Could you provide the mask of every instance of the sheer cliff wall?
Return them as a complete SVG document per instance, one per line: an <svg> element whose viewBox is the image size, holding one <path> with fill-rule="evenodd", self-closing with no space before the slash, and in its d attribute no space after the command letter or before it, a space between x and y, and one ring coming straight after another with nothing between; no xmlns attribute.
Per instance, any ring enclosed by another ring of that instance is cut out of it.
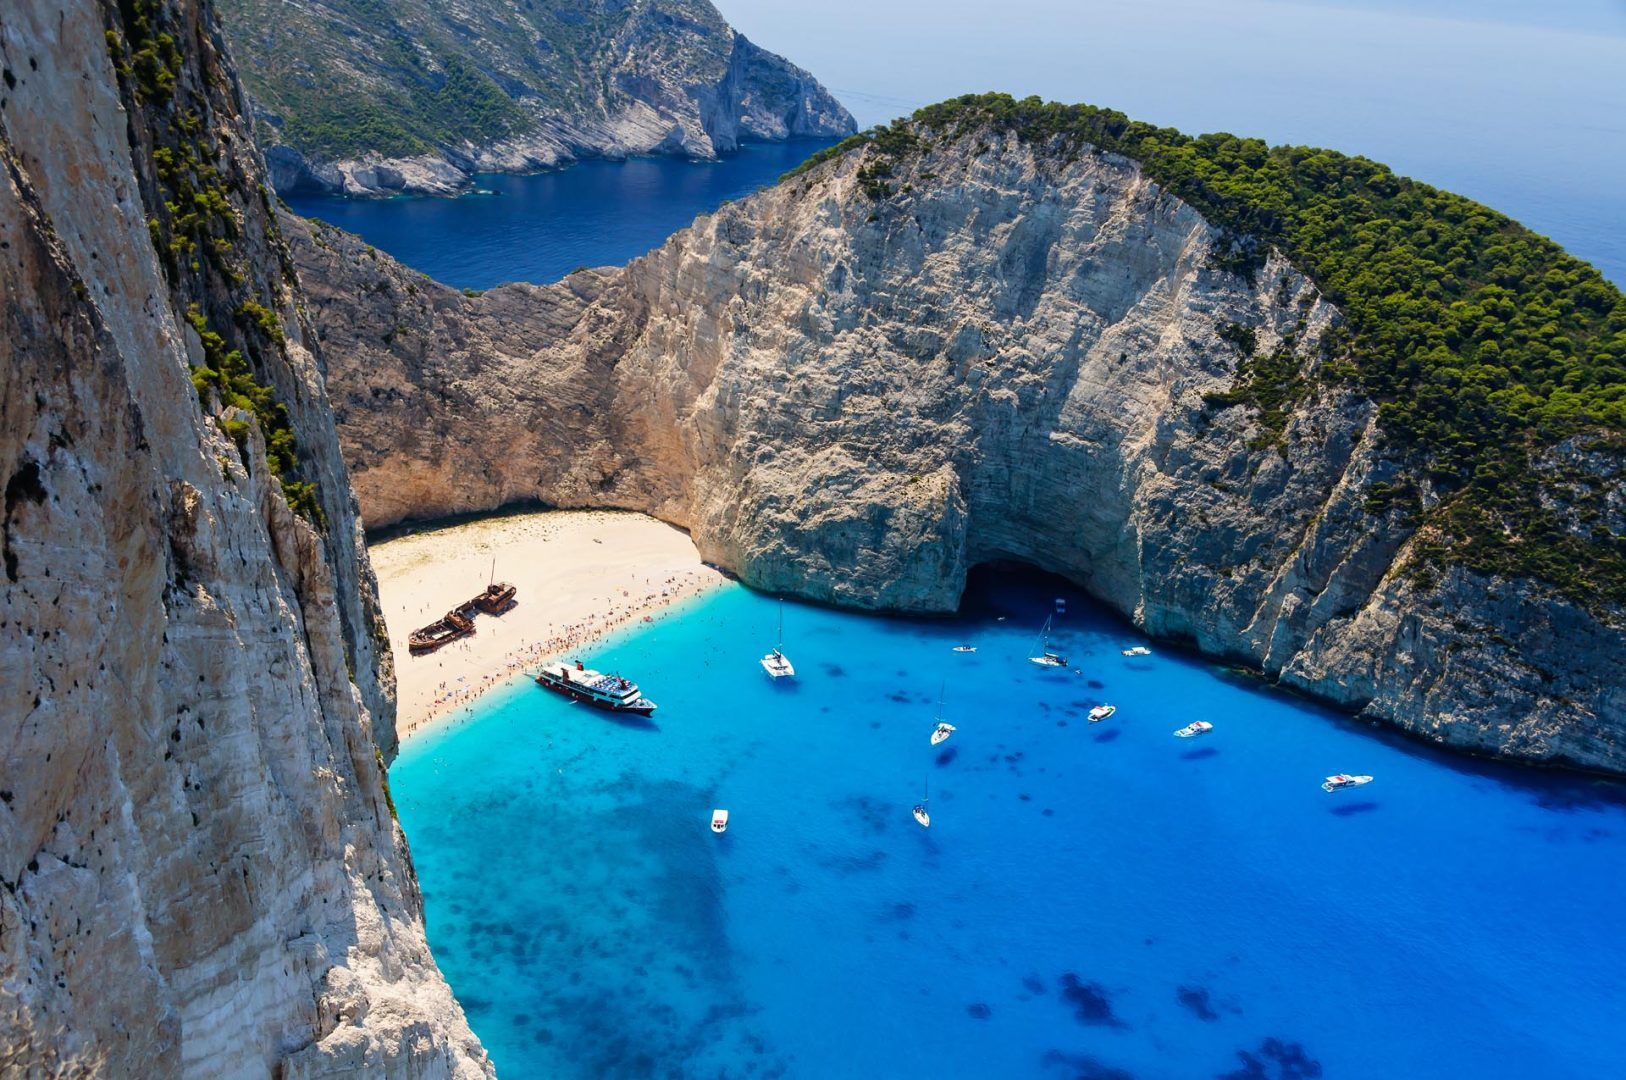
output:
<svg viewBox="0 0 1626 1080"><path fill-rule="evenodd" d="M4 581L0 583L0 746L0 1075L310 1075L481 1076L491 1071L425 944L419 890L389 799L383 761L395 750L393 673L373 582L315 351L208 3L189 1L21 0L0 13L0 313L0 476L4 476Z"/></svg>

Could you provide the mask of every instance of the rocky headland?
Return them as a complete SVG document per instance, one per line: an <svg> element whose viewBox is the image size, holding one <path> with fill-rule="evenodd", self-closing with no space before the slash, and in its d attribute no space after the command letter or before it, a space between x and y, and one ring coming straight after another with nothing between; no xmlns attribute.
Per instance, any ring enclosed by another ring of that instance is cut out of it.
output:
<svg viewBox="0 0 1626 1080"><path fill-rule="evenodd" d="M847 135L855 131L851 115L807 72L736 33L708 0L594 0L588 3L476 0L456 5L407 0L381 5L363 0L319 0L295 5L269 0L221 0L220 7L255 110L273 185L278 191L323 190L349 195L450 194L465 189L476 172L531 172L585 158L657 153L708 159L736 149L742 139L770 140Z"/></svg>
<svg viewBox="0 0 1626 1080"><path fill-rule="evenodd" d="M384 764L395 753L395 689L388 642L313 340L208 0L23 0L0 15L0 416L0 470L5 489L0 625L0 1076L489 1076L492 1068L432 958L424 936L421 895L388 790Z"/></svg>
<svg viewBox="0 0 1626 1080"><path fill-rule="evenodd" d="M973 109L921 119L851 143L769 190L719 210L623 269L579 272L552 286L507 285L473 297L439 286L336 230L283 219L325 353L341 442L368 526L538 500L557 506L641 509L690 530L701 554L758 587L845 605L917 612L952 611L972 566L1014 559L1069 577L1152 635L1186 643L1348 711L1475 754L1626 772L1626 622L1616 576L1626 513L1618 436L1605 424L1578 420L1519 460L1549 548L1505 551L1460 523L1471 518L1436 457L1397 436L1396 407L1430 392L1384 396L1363 382L1367 336L1280 247L1211 219L1130 156L1054 132L1023 130ZM1619 295L1562 254L1536 247L1609 306ZM1361 184L1386 193L1386 171Z"/></svg>

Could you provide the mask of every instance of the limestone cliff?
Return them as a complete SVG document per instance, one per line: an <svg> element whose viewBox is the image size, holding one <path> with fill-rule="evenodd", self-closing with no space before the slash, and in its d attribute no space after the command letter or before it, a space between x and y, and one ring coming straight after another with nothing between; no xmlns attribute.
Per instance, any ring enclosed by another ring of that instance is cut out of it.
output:
<svg viewBox="0 0 1626 1080"><path fill-rule="evenodd" d="M381 5L365 0L221 0L223 14L260 120L258 130L277 190L321 189L355 195L455 192L479 171L529 172L583 158L666 152L705 159L736 148L740 138L769 139L850 134L855 128L851 116L810 74L734 32L708 0L525 0L471 0L456 5L410 0Z"/></svg>
<svg viewBox="0 0 1626 1080"><path fill-rule="evenodd" d="M1342 316L1303 274L1274 254L1251 277L1224 268L1233 239L1148 178L1134 161L1097 150L1062 155L997 130L937 141L882 168L872 148L844 155L705 218L622 270L580 272L551 287L509 285L469 298L416 275L338 231L289 222L294 253L332 368L328 377L345 452L368 525L499 506L518 499L645 510L691 530L702 553L758 587L849 605L931 613L955 608L969 567L1014 558L1068 576L1150 633L1238 662L1341 707L1459 749L1626 772L1626 618L1606 601L1589 607L1534 580L1488 576L1451 565L1435 577L1400 572L1417 541L1416 523L1372 498L1399 469L1376 434L1376 406L1347 383L1315 381L1277 433L1263 432L1257 411L1216 405L1238 379L1238 326L1263 354L1285 347L1312 374ZM1554 451L1564 468L1615 490L1613 529L1622 530L1618 458L1573 447Z"/></svg>
<svg viewBox="0 0 1626 1080"><path fill-rule="evenodd" d="M413 867L390 803L383 762L394 750L394 678L373 582L315 351L207 0L21 0L0 13L0 472L5 488L0 623L0 1062L0 1074L128 1076L487 1076L491 1068L428 951Z"/></svg>

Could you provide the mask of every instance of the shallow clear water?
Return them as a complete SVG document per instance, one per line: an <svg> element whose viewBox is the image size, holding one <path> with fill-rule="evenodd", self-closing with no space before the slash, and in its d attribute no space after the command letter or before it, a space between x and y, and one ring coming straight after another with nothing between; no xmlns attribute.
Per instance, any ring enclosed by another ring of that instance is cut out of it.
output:
<svg viewBox="0 0 1626 1080"><path fill-rule="evenodd" d="M1164 647L1137 661L1119 655L1137 636L1049 578L979 578L960 619L916 622L787 605L786 650L800 669L795 686L770 686L755 662L774 636L775 603L735 585L593 650L584 659L634 676L661 706L652 725L627 724L520 683L480 701L470 719L407 743L391 772L392 787L425 892L430 942L503 1076L1330 1077L1599 1077L1622 1072L1620 1004L1626 1000L1626 930L1617 918L1626 877L1626 803L1617 784L1454 759L1336 716ZM1057 595L1069 600L1056 639L1083 674L1051 675L1024 661ZM959 729L940 749L927 745L940 685L947 681L945 714ZM1329 796L1318 781L1335 770L1374 773L1373 785ZM1170 732L1197 717L1215 722L1212 735L1183 741ZM929 779L932 829L922 831L909 815ZM1101 699L1119 706L1114 718L1092 726L1083 714ZM733 814L725 837L707 829L715 806ZM960 640L980 646L971 657L949 651Z"/></svg>
<svg viewBox="0 0 1626 1080"><path fill-rule="evenodd" d="M689 225L695 217L776 182L778 177L835 140L799 140L775 143L750 143L715 162L700 162L671 157L642 157L621 161L585 161L565 169L524 176L488 174L475 177L479 193L455 198L407 197L379 200L308 195L285 198L295 213L322 219L356 234L410 266L454 287L484 289L507 281L552 282L578 268L622 264L660 245L669 235Z"/></svg>

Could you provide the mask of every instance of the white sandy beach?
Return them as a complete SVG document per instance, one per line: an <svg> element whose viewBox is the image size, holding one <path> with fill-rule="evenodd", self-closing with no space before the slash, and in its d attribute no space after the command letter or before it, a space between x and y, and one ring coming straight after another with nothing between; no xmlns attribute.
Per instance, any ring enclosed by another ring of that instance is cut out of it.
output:
<svg viewBox="0 0 1626 1080"><path fill-rule="evenodd" d="M555 511L499 517L418 532L369 546L396 663L398 686L398 730L402 739L470 703L476 696L543 660L583 646L605 632L641 619L655 619L663 607L722 584L723 574L703 564L689 537L679 530L640 514L596 511ZM476 633L428 654L413 657L406 646L409 633L479 593L491 578L494 559L496 580L516 585L516 606L501 616L476 615Z"/></svg>

